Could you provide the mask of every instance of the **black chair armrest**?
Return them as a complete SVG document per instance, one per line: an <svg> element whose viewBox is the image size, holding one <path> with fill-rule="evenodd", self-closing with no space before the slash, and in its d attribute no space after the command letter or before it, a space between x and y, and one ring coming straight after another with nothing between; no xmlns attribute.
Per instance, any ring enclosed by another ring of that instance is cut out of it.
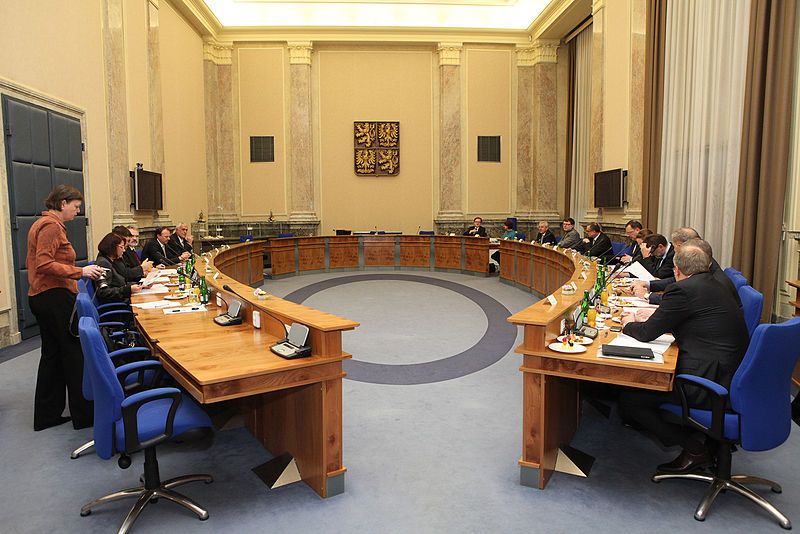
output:
<svg viewBox="0 0 800 534"><path fill-rule="evenodd" d="M125 452L130 453L154 446L169 439L172 435L175 415L182 399L181 392L176 388L157 388L133 394L123 400L121 405L123 422L125 430ZM144 404L165 399L172 400L164 425L164 432L140 443L138 433L138 411Z"/></svg>
<svg viewBox="0 0 800 534"><path fill-rule="evenodd" d="M681 402L683 424L700 431L717 441L722 440L724 435L724 422L726 401L729 393L727 389L717 383L705 378L686 374L678 374L675 379L675 384L678 390ZM712 418L710 427L705 426L691 417L685 388L686 384L702 388L708 393L711 400L711 406Z"/></svg>
<svg viewBox="0 0 800 534"><path fill-rule="evenodd" d="M160 362L155 360L146 360L125 364L115 369L116 374L126 394L126 395L153 388L160 384L164 376L164 369ZM152 376L150 381L146 382L145 377L147 371L153 371ZM132 375L136 375L136 381L126 384L127 379Z"/></svg>

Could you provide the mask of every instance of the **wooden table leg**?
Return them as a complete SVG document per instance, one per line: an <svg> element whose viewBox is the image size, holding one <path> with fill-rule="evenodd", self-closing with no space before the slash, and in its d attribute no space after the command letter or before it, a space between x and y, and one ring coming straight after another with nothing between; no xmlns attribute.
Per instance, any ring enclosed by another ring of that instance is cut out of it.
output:
<svg viewBox="0 0 800 534"><path fill-rule="evenodd" d="M288 452L295 458L302 479L322 497L329 497L344 492L344 474L346 470L342 465L342 429L341 378L264 394L250 400L250 407L245 419L248 427L256 438L275 456Z"/></svg>

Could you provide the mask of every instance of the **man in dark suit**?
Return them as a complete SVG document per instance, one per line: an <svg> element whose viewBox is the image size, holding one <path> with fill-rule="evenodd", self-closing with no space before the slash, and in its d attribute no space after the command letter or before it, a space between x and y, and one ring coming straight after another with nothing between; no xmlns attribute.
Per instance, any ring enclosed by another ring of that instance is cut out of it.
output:
<svg viewBox="0 0 800 534"><path fill-rule="evenodd" d="M626 236L633 242L628 253L620 257L620 261L625 264L629 264L642 259L642 255L637 238L643 227L640 221L635 220L631 220L626 223L625 230Z"/></svg>
<svg viewBox="0 0 800 534"><path fill-rule="evenodd" d="M674 248L666 239L663 235L658 234L654 234L649 236L643 241L642 246L648 248L651 259L647 268L653 276L659 279L668 278L673 276L673 260L675 252Z"/></svg>
<svg viewBox="0 0 800 534"><path fill-rule="evenodd" d="M127 227L129 235L127 241L127 245L121 259L128 268L133 268L138 267L143 264L136 250L139 244L139 231L137 227L131 225Z"/></svg>
<svg viewBox="0 0 800 534"><path fill-rule="evenodd" d="M473 226L467 229L463 234L464 236L468 236L487 237L486 228L482 226L482 217L475 217L473 222Z"/></svg>
<svg viewBox="0 0 800 534"><path fill-rule="evenodd" d="M142 255L143 259L151 260L154 265L172 265L178 262L169 258L166 246L169 241L171 233L168 227L157 227L155 239L148 241L143 250Z"/></svg>
<svg viewBox="0 0 800 534"><path fill-rule="evenodd" d="M591 223L585 226L585 236L580 245L575 247L575 250L589 257L596 257L602 260L608 260L614 256L610 238L604 233L598 223Z"/></svg>
<svg viewBox="0 0 800 534"><path fill-rule="evenodd" d="M652 341L662 334L672 332L679 349L676 374L686 373L710 379L727 388L747 349L749 339L742 311L726 287L717 281L708 271L710 258L703 249L688 242L675 255L675 282L668 287L658 308L644 322L639 314L623 313L624 333L640 341ZM658 470L664 472L687 472L711 465L712 458L704 443L698 440L690 429L664 419L659 406L663 403L680 403L678 393L625 389L620 393L619 408L623 420L634 423L651 432L666 446L679 445L684 449L674 461L658 466ZM708 407L708 400L704 391L687 387L690 406Z"/></svg>
<svg viewBox="0 0 800 534"><path fill-rule="evenodd" d="M178 223L175 228L175 232L171 236L166 246L169 260L170 258L175 263L179 263L188 259L193 254L192 243L192 237L188 230L188 226L184 223Z"/></svg>
<svg viewBox="0 0 800 534"><path fill-rule="evenodd" d="M556 241L554 234L549 229L549 223L546 221L540 221L538 224L538 232L534 242L541 244L547 244L554 245Z"/></svg>
<svg viewBox="0 0 800 534"><path fill-rule="evenodd" d="M137 265L130 265L124 260L125 253L123 255L113 261L113 267L119 275L125 278L126 282L138 282L148 272L152 269L153 265L149 259L142 262L138 261L138 256L136 256ZM120 226L113 227L112 232L125 240L125 252L128 251L131 241L132 235L128 227ZM138 241L138 230L137 232L137 243Z"/></svg>
<svg viewBox="0 0 800 534"><path fill-rule="evenodd" d="M699 234L692 228L686 227L679 229L672 233L673 244L677 254L683 244L691 242L705 251L711 259L709 269L714 278L729 290L740 307L741 305L740 297L734 285L714 258L711 246L705 241L699 238ZM660 304L662 296L660 292L664 291L667 287L675 281L674 275L659 280L636 282L633 287L634 295L647 299L652 304Z"/></svg>

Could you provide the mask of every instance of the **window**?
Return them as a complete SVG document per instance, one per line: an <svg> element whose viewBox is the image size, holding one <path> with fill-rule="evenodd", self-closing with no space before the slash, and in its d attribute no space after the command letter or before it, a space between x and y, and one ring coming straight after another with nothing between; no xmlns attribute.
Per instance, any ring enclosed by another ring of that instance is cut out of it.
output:
<svg viewBox="0 0 800 534"><path fill-rule="evenodd" d="M478 161L495 162L501 162L500 153L500 136L478 136Z"/></svg>
<svg viewBox="0 0 800 534"><path fill-rule="evenodd" d="M250 136L250 162L274 162L274 136Z"/></svg>

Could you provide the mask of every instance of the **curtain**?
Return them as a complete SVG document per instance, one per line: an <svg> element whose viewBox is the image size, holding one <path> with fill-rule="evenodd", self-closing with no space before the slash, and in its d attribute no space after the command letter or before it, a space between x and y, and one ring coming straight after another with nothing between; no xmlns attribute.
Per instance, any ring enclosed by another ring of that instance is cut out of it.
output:
<svg viewBox="0 0 800 534"><path fill-rule="evenodd" d="M585 219L588 203L588 187L590 176L590 167L589 163L590 153L591 106L592 72L592 25L583 30L575 39L575 68L573 126L571 168L571 178L570 216L576 220L576 224Z"/></svg>
<svg viewBox="0 0 800 534"><path fill-rule="evenodd" d="M658 232L667 235L677 227L692 226L712 245L715 257L722 266L730 265L733 247L737 197L747 57L747 39L750 14L750 0L668 1L665 43L664 104L661 152Z"/></svg>
<svg viewBox="0 0 800 534"><path fill-rule="evenodd" d="M646 43L645 100L643 136L642 221L645 228L654 229L658 227L658 210L660 186L660 170L663 121L664 77L666 18L667 0L649 0L647 4Z"/></svg>
<svg viewBox="0 0 800 534"><path fill-rule="evenodd" d="M765 297L763 319L769 320L774 306L781 235L790 149L792 107L796 3L782 0L752 0L744 115L741 145L741 161L738 171L739 188L736 223L736 244L733 251L733 262Z"/></svg>
<svg viewBox="0 0 800 534"><path fill-rule="evenodd" d="M565 161L565 210L570 211L570 203L572 183L572 158L574 131L575 93L576 44L576 40L572 39L567 44L569 74L567 92L568 98L567 107ZM566 212L564 216L570 216Z"/></svg>

